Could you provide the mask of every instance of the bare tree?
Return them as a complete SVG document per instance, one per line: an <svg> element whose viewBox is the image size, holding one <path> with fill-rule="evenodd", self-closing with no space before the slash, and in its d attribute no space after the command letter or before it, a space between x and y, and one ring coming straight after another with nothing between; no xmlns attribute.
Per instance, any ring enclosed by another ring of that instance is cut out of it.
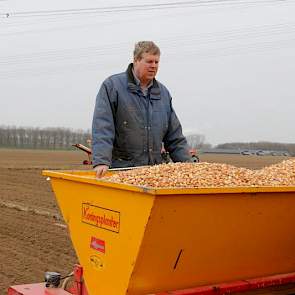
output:
<svg viewBox="0 0 295 295"><path fill-rule="evenodd" d="M187 141L189 146L192 148L198 148L196 149L202 148L205 143L205 136L201 134L191 134L193 135L186 136Z"/></svg>

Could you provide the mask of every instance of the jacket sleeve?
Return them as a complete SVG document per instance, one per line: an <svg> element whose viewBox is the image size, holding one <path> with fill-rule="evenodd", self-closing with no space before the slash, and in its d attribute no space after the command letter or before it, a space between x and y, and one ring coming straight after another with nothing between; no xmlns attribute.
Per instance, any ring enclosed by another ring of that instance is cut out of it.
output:
<svg viewBox="0 0 295 295"><path fill-rule="evenodd" d="M106 80L102 85L97 95L92 124L92 142L93 164L94 167L98 165L106 165L111 166L112 156L113 143L115 135L114 116L114 109L112 97L112 94L114 91L109 83Z"/></svg>
<svg viewBox="0 0 295 295"><path fill-rule="evenodd" d="M192 162L192 158L190 155L189 151L189 147L185 138L182 132L182 127L172 106L172 101L170 98L170 113L168 125L168 129L163 140L164 142L164 146L166 151L168 151L170 156L174 163L175 162Z"/></svg>

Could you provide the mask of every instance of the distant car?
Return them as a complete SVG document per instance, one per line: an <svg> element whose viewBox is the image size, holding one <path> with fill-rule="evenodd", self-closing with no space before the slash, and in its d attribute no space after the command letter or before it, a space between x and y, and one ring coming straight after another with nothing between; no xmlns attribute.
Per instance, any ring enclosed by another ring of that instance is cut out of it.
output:
<svg viewBox="0 0 295 295"><path fill-rule="evenodd" d="M243 155L251 155L251 152L249 150L245 150L240 153Z"/></svg>
<svg viewBox="0 0 295 295"><path fill-rule="evenodd" d="M256 152L256 155L261 156L267 155L266 154L266 152L261 150L260 150Z"/></svg>

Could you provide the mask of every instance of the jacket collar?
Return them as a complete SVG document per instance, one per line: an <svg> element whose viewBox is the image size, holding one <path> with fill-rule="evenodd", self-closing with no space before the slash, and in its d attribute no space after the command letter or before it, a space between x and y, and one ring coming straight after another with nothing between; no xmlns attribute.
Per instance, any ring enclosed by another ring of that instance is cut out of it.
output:
<svg viewBox="0 0 295 295"><path fill-rule="evenodd" d="M128 88L131 92L136 93L140 90L138 85L136 83L133 73L132 68L133 70L133 63L130 63L126 71L128 83ZM156 79L153 79L153 84L150 91L150 98L153 99L159 99L161 98L160 93L160 88L158 83Z"/></svg>

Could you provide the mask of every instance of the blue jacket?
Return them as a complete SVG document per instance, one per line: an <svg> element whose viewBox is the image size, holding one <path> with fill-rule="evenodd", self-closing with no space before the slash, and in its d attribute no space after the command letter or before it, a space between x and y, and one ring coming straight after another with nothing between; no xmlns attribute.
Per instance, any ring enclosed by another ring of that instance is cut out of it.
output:
<svg viewBox="0 0 295 295"><path fill-rule="evenodd" d="M186 140L182 133L182 129L179 121L173 109L170 95L166 87L154 79L153 84L149 89L147 96L144 96L140 88L136 83L132 71L133 64L130 64L126 72L114 75L106 79L103 83L97 96L92 125L92 139L93 161L94 166L101 164L107 165L113 168L159 164L162 163L161 150L163 141L166 152L167 150L171 158L174 162L180 162L191 161L191 158Z"/></svg>

